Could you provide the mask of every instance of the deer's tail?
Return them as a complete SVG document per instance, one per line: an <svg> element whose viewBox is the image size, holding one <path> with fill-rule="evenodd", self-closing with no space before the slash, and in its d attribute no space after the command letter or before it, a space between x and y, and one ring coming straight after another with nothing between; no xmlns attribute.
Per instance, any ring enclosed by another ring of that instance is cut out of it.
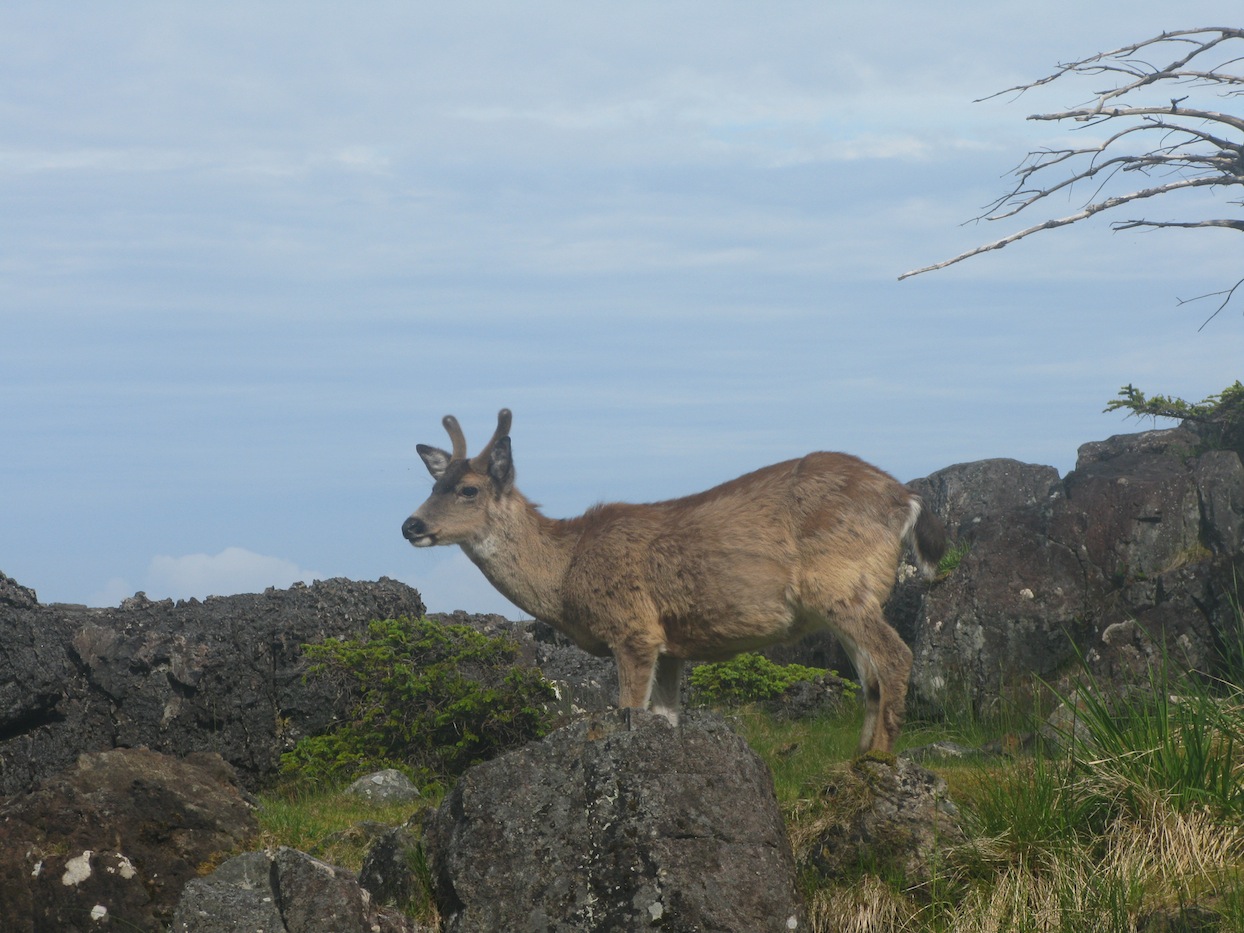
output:
<svg viewBox="0 0 1244 933"><path fill-rule="evenodd" d="M926 579L931 579L936 575L939 562L946 551L947 544L945 527L939 518L927 507L919 496L912 496L910 504L911 515L903 531L903 538L913 551L917 565Z"/></svg>

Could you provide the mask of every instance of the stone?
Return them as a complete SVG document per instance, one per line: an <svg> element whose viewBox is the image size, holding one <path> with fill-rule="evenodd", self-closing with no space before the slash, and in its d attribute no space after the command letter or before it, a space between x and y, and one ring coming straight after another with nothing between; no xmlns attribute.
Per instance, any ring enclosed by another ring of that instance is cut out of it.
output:
<svg viewBox="0 0 1244 933"><path fill-rule="evenodd" d="M821 816L811 822L799 846L799 862L827 880L850 881L863 872L901 879L912 892L929 882L942 861L945 849L965 841L958 810L949 798L945 780L908 759L887 760L867 755L827 774L815 802Z"/></svg>
<svg viewBox="0 0 1244 933"><path fill-rule="evenodd" d="M170 929L171 933L233 933L252 930L267 933L417 933L416 924L398 912L376 906L352 873L283 846L274 851L248 852L230 859L208 876L188 882L175 912Z"/></svg>
<svg viewBox="0 0 1244 933"><path fill-rule="evenodd" d="M794 720L809 719L836 713L842 710L853 696L857 686L829 672L790 685L779 695L762 703L762 708L769 714L781 720Z"/></svg>
<svg viewBox="0 0 1244 933"><path fill-rule="evenodd" d="M344 712L346 700L328 685L307 678L302 646L329 636L359 637L372 619L422 615L425 606L414 588L383 578L378 582L326 581L256 594L183 601L152 601L138 594L116 610L38 603L13 584L0 581L0 795L27 791L37 780L72 766L79 753L119 747L145 747L179 756L206 748L216 751L235 768L243 785L254 790L272 778L282 756L300 737L319 731Z"/></svg>
<svg viewBox="0 0 1244 933"><path fill-rule="evenodd" d="M1075 640L1086 637L1086 585L1083 567L1075 549L1050 538L1050 527L1065 497L1057 473L1052 467L1024 464L1011 460L991 460L953 466L910 484L946 522L951 542L968 548L957 567L933 585L914 579L900 583L886 613L894 626L907 638L914 655L911 688L912 703L936 713L949 707L987 707L1010 686L1056 675L1075 655Z"/></svg>
<svg viewBox="0 0 1244 933"><path fill-rule="evenodd" d="M215 753L197 753L182 760L143 749L117 749L82 755L73 770L43 780L32 792L11 798L0 810L0 912L6 930L54 930L65 933L100 929L92 914L126 930L164 931L184 884L213 860L244 845L258 830L251 806L227 764Z"/></svg>
<svg viewBox="0 0 1244 933"><path fill-rule="evenodd" d="M1199 437L1184 428L1117 436L1081 446L1076 469L1060 480L1054 468L1001 459L956 465L910 484L945 521L951 540L968 548L958 567L933 584L900 579L886 616L912 647L914 658L910 696L915 707L934 714L953 708L995 710L999 703L1026 707L1048 682L1064 692L1072 688L1084 658L1094 676L1107 689L1127 689L1147 683L1153 661L1164 656L1183 669L1214 672L1236 623L1232 601L1244 561L1240 538L1244 531L1244 467L1235 451L1201 451Z"/></svg>
<svg viewBox="0 0 1244 933"><path fill-rule="evenodd" d="M673 727L662 717L639 711L614 711L585 717L536 742L467 771L428 823L424 840L437 901L447 933L610 930L645 931L784 931L806 928L789 846L767 767L721 720L703 713L687 713L681 726Z"/></svg>
<svg viewBox="0 0 1244 933"><path fill-rule="evenodd" d="M359 881L370 893L377 903L402 908L412 901L420 892L415 870L421 856L419 834L411 825L390 828L378 838L368 850L359 874Z"/></svg>
<svg viewBox="0 0 1244 933"><path fill-rule="evenodd" d="M362 798L378 805L408 803L421 798L420 791L406 775L397 769L383 769L383 770L366 775L353 782L345 788L344 793Z"/></svg>

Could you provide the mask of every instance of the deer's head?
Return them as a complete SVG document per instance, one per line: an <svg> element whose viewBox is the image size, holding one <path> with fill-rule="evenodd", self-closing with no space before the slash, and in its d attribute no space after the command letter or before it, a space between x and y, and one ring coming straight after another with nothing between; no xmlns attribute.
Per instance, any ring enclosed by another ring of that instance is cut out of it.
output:
<svg viewBox="0 0 1244 933"><path fill-rule="evenodd" d="M431 495L402 525L403 536L417 547L477 542L487 537L493 515L499 501L513 488L514 475L509 434L512 415L508 408L499 411L497 427L490 441L475 458L468 458L465 438L457 419L449 414L442 421L452 443L452 452L421 444L417 445L418 453L435 481Z"/></svg>

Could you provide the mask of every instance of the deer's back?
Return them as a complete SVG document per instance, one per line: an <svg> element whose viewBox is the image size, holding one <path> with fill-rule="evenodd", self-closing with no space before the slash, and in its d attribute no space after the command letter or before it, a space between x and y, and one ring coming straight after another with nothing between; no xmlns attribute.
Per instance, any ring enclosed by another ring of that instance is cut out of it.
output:
<svg viewBox="0 0 1244 933"><path fill-rule="evenodd" d="M643 505L613 504L598 506L580 518L579 545L566 582L567 609L572 616L587 614L594 626L629 625L646 618L670 652L688 657L717 656L800 634L798 629L832 604L862 599L884 600L892 586L911 494L889 475L848 454L818 453L775 464L690 497Z"/></svg>

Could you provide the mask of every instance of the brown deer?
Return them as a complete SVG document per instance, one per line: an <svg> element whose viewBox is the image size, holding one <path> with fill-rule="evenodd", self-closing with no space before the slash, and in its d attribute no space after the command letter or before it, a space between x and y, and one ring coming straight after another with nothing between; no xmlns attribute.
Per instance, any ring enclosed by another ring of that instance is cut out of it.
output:
<svg viewBox="0 0 1244 933"><path fill-rule="evenodd" d="M512 412L502 409L493 438L477 456L468 459L464 434L453 415L442 419L452 443L452 452L420 444L416 449L435 481L430 497L403 523L403 535L416 547L458 544L500 592L528 613L560 630L591 654L616 658L621 707L651 708L677 723L681 669L687 660L721 660L826 627L836 634L850 655L863 686L866 710L859 751L891 751L902 722L912 654L881 613L907 542L927 579L945 550L945 528L916 495L886 473L848 454L819 452L766 467L696 495L652 504L602 504L573 519L547 519L517 490L509 433Z"/></svg>

